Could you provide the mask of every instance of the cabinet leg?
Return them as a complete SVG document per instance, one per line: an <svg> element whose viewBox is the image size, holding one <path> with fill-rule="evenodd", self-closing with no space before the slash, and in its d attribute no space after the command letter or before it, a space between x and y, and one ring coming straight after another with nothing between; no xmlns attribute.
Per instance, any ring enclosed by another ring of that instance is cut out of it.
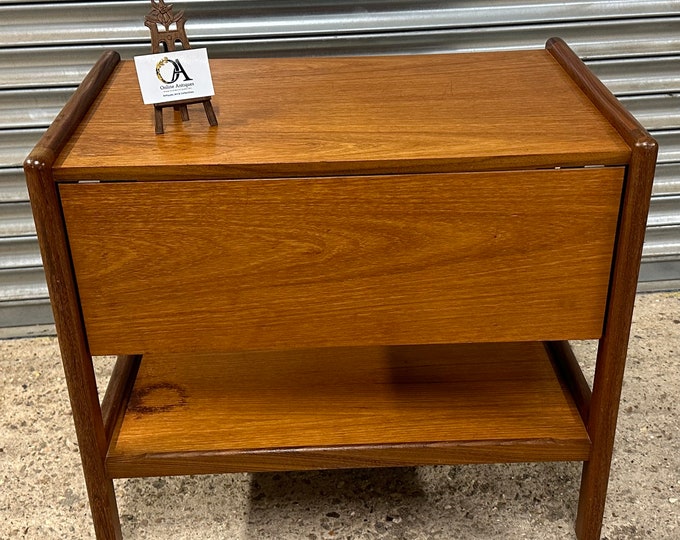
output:
<svg viewBox="0 0 680 540"><path fill-rule="evenodd" d="M77 437L95 532L97 540L123 540L113 482L106 470L105 459L107 442L96 392L96 386L93 373L88 368L91 364L72 376L73 371L70 369L69 362L64 362Z"/></svg>
<svg viewBox="0 0 680 540"><path fill-rule="evenodd" d="M626 359L628 327L625 331L624 337L608 334L600 340L590 408L587 420L587 427L592 443L590 459L584 463L576 523L576 532L579 540L599 540L604 512L616 429L617 419Z"/></svg>
<svg viewBox="0 0 680 540"><path fill-rule="evenodd" d="M113 482L106 469L105 458L108 446L108 441L97 391L97 385L91 357L84 340L79 342L74 339L74 343L65 343L62 347L62 359L70 401L92 516L97 540L122 540L122 536ZM71 344L74 349L67 349Z"/></svg>
<svg viewBox="0 0 680 540"><path fill-rule="evenodd" d="M601 529L603 520L606 496L608 480L608 470L598 467L592 462L584 462L581 487L575 529L578 540L600 540Z"/></svg>
<svg viewBox="0 0 680 540"><path fill-rule="evenodd" d="M91 511L97 540L122 540L119 516L113 483L106 470L105 460L107 441L96 390L96 383L90 358L89 362L70 362L71 358L63 355L64 364L78 442Z"/></svg>
<svg viewBox="0 0 680 540"><path fill-rule="evenodd" d="M26 168L26 176L42 251L61 353L61 357L86 484L97 540L121 540L122 536L112 479L107 473L105 459L109 443L104 424L92 359L87 342L82 314L77 296L73 268L68 255L69 249L56 183L51 173L52 159L59 154L64 140L69 137L59 130L64 126L60 126L45 147L39 147L40 159L36 161L41 167ZM106 82L104 77L100 82L100 87ZM111 63L109 70L113 69L116 63ZM65 123L80 121L75 119Z"/></svg>
<svg viewBox="0 0 680 540"><path fill-rule="evenodd" d="M89 499L95 533L97 540L122 540L122 535L117 505L115 497L113 482L109 479L95 486L87 482L88 492Z"/></svg>

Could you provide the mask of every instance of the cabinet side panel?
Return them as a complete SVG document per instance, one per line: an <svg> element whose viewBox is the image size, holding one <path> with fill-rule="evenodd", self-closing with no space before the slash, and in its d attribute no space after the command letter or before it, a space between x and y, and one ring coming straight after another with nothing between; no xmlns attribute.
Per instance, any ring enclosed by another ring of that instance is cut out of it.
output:
<svg viewBox="0 0 680 540"><path fill-rule="evenodd" d="M129 354L162 351L269 349L324 346L596 338L601 335L622 184L623 168L275 180L65 184L60 190L89 342L94 354Z"/></svg>

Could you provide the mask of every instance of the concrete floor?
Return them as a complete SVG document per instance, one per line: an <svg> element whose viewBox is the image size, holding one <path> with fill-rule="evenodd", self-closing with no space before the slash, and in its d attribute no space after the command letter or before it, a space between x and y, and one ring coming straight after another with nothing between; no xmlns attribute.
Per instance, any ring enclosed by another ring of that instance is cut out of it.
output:
<svg viewBox="0 0 680 540"><path fill-rule="evenodd" d="M577 462L479 466L453 466L266 474L241 474L189 477L132 479L115 482L125 540L140 539L413 539L571 539L581 469ZM0 341L0 539L83 539L94 538L56 340L51 338ZM602 538L609 539L680 539L680 293L658 293L638 296ZM575 348L588 373L592 364L594 343L579 343ZM102 360L99 373L104 380L111 363Z"/></svg>

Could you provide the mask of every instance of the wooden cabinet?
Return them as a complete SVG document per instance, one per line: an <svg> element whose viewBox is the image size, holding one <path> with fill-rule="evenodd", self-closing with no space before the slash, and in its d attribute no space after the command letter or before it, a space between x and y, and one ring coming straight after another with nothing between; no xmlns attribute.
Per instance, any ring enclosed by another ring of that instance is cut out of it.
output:
<svg viewBox="0 0 680 540"><path fill-rule="evenodd" d="M112 477L425 464L566 460L585 462L576 531L582 540L599 538L642 241L657 149L654 141L560 40L550 40L545 50L478 54L335 58L213 60L218 127L210 127L198 110L190 122L167 121L165 135L153 136L153 109L141 104L132 64L106 53L26 161L25 167L50 289L97 537L120 538ZM568 347L568 339L600 339L592 393ZM98 402L91 355L120 355L103 403Z"/></svg>

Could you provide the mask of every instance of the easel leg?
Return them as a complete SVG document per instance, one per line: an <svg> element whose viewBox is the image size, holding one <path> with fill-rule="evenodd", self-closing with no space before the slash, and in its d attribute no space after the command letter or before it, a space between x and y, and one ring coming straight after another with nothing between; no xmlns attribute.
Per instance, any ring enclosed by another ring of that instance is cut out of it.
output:
<svg viewBox="0 0 680 540"><path fill-rule="evenodd" d="M155 106L155 134L164 134L163 119L163 111L161 107Z"/></svg>
<svg viewBox="0 0 680 540"><path fill-rule="evenodd" d="M190 119L187 105L180 105L179 108L181 115L182 122L183 121L187 121Z"/></svg>
<svg viewBox="0 0 680 540"><path fill-rule="evenodd" d="M210 99L203 102L204 110L210 125L213 126L217 126L218 122L215 113Z"/></svg>

